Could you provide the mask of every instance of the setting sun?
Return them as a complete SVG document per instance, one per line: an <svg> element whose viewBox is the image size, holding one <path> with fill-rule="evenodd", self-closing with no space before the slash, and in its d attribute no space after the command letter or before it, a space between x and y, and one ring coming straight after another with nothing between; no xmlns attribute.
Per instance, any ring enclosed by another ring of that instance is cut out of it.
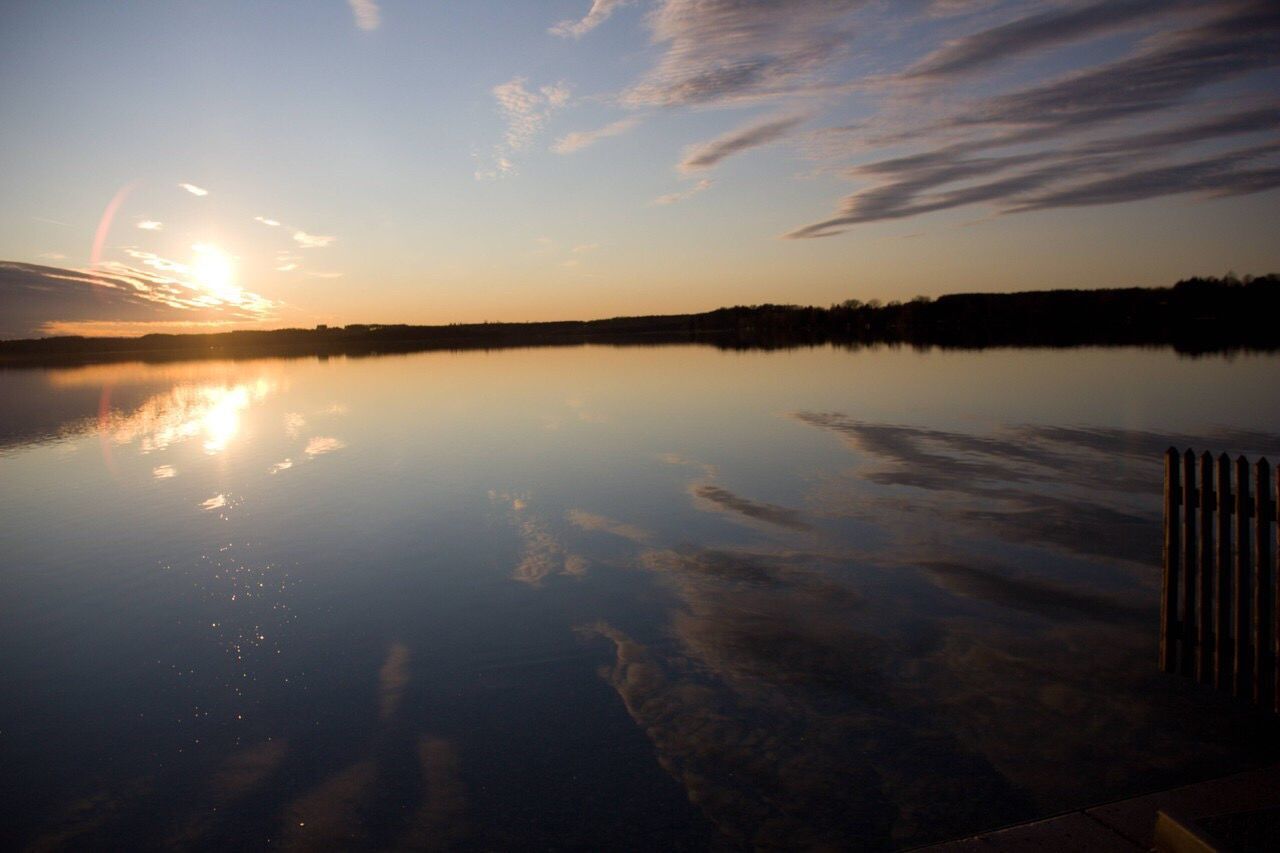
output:
<svg viewBox="0 0 1280 853"><path fill-rule="evenodd" d="M191 268L194 281L211 295L225 302L238 302L241 297L241 290L234 282L235 269L231 260L219 247L209 244L196 244L191 247L195 255Z"/></svg>

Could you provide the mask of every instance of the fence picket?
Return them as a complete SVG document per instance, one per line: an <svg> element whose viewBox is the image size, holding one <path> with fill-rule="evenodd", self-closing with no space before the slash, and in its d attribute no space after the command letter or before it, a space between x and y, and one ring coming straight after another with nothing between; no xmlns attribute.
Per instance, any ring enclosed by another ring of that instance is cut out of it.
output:
<svg viewBox="0 0 1280 853"><path fill-rule="evenodd" d="M1224 453L1215 458L1206 450L1198 458L1191 449L1181 453L1171 447L1165 453L1163 572L1161 604L1160 662L1162 670L1188 675L1280 714L1280 546L1280 467L1274 472L1265 457L1251 466L1243 455L1233 461Z"/></svg>

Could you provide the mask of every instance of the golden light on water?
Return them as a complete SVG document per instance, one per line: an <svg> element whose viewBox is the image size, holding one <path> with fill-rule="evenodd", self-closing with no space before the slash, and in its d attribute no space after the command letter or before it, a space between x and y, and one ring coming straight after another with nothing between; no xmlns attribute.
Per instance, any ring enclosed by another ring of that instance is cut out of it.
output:
<svg viewBox="0 0 1280 853"><path fill-rule="evenodd" d="M177 386L168 393L152 397L130 415L104 414L100 429L114 444L121 445L138 441L142 453L162 450L178 442L198 437L203 439L201 448L208 454L218 454L225 450L240 432L244 413L252 403L262 400L276 389L276 384L263 376L254 381L231 385Z"/></svg>

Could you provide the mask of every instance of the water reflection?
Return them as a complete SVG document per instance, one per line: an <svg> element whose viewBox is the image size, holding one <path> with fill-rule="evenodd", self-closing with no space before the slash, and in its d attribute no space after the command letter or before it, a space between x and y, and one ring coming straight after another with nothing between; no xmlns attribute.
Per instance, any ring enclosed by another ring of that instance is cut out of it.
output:
<svg viewBox="0 0 1280 853"><path fill-rule="evenodd" d="M520 557L511 576L516 580L537 587L547 578L556 574L580 577L586 574L590 565L584 557L567 549L548 523L535 512L530 510L527 498L490 490L489 495L490 502L496 506L505 507L508 520L517 532L520 540Z"/></svg>
<svg viewBox="0 0 1280 853"><path fill-rule="evenodd" d="M8 683L23 685L0 702L12 816L0 846L263 848L606 848L905 847L1229 770L1280 755L1273 724L1155 669L1160 454L1169 442L1275 454L1274 363L1176 362L1168 354L811 352L729 355L693 350L540 350L403 357L0 373L5 398L43 401L1 413L9 449L0 459L0 633ZM1201 400L1229 375L1245 402L1203 419ZM1087 386L1089 395L1038 395L1046 374ZM95 449L98 429L116 464L54 447ZM1165 371L1159 405L1143 400Z"/></svg>
<svg viewBox="0 0 1280 853"><path fill-rule="evenodd" d="M209 454L218 454L225 450L239 432L244 411L254 402L260 402L276 390L276 384L263 376L252 383L241 383L231 386L208 385L198 386L177 386L165 394L153 396L132 412L121 413L109 407L109 391L104 391L102 412L97 427L105 438L115 445L127 445L137 441L142 454L166 449L172 445L196 437L202 437L202 449Z"/></svg>

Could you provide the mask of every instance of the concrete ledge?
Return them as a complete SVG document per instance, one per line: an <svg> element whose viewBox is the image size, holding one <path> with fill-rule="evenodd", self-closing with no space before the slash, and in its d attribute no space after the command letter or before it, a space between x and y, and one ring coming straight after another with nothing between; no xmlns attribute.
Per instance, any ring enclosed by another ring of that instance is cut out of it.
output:
<svg viewBox="0 0 1280 853"><path fill-rule="evenodd" d="M1195 834L1186 830L1188 823L1219 815L1280 808L1280 764L1076 811L1056 817L997 830L919 849L933 853L968 853L972 851L1032 851L1039 853L1082 850L1124 853L1157 849L1157 822L1161 822L1160 840L1167 845L1189 843ZM1175 851L1213 850L1212 844L1206 847L1166 846L1158 849Z"/></svg>

